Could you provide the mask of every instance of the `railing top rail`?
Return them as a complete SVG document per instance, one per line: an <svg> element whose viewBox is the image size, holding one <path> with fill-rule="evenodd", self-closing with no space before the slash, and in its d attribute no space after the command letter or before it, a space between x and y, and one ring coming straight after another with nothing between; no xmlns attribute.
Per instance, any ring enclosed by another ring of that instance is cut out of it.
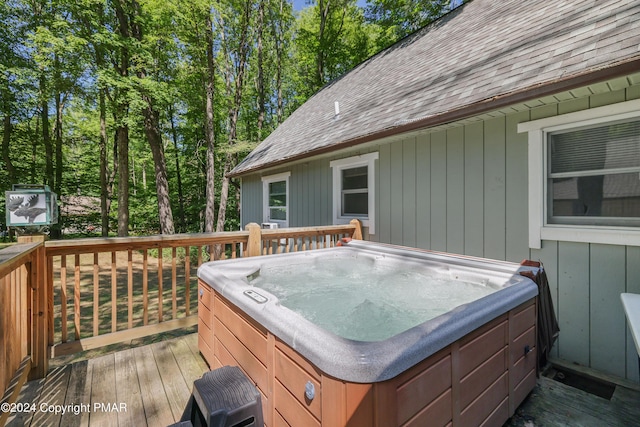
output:
<svg viewBox="0 0 640 427"><path fill-rule="evenodd" d="M0 250L0 278L5 276L18 267L30 261L30 256L36 249L42 245L42 242L37 242L33 243L26 243L13 245Z"/></svg>
<svg viewBox="0 0 640 427"><path fill-rule="evenodd" d="M81 252L85 253L100 252L134 249L149 249L161 247L175 247L247 242L249 231L233 231L230 232L200 233L130 237L89 238L48 241L45 244L47 255L51 256L69 254Z"/></svg>
<svg viewBox="0 0 640 427"><path fill-rule="evenodd" d="M132 237L87 238L79 239L45 241L47 256L65 255L79 253L105 252L131 249L134 250L149 249L161 247L174 247L247 242L249 235L249 231L232 231L228 232L201 233L166 235L159 235ZM265 229L261 230L263 238L291 238L315 235L319 236L323 235L353 232L355 227L351 224L337 225L313 227L302 227L282 229Z"/></svg>
<svg viewBox="0 0 640 427"><path fill-rule="evenodd" d="M320 226L316 227L304 227L277 229L262 229L261 232L263 238L289 238L315 235L319 236L333 234L353 232L355 228L355 226L351 224L347 224L343 225Z"/></svg>

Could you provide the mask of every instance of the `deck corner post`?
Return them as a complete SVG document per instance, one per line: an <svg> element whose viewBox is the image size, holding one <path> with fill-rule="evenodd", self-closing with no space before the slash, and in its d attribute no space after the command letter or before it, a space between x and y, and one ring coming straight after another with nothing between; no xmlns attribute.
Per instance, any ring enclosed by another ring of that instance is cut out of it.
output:
<svg viewBox="0 0 640 427"><path fill-rule="evenodd" d="M47 273L46 269L47 263L44 242L35 252L32 264L30 280L33 282L30 285L33 290L32 313L32 347L31 351L32 363L32 367L29 374L29 380L37 379L45 377L48 370L49 352L49 313L50 303L49 299L53 297L49 292L49 283L47 283Z"/></svg>
<svg viewBox="0 0 640 427"><path fill-rule="evenodd" d="M261 239L262 241L261 232L261 227L256 223L248 223L245 228L249 233L246 255L247 257L257 256L261 254Z"/></svg>
<svg viewBox="0 0 640 427"><path fill-rule="evenodd" d="M355 227L355 228L353 232L352 239L357 240L363 240L362 229L362 225L360 220L358 219L352 219L349 223Z"/></svg>

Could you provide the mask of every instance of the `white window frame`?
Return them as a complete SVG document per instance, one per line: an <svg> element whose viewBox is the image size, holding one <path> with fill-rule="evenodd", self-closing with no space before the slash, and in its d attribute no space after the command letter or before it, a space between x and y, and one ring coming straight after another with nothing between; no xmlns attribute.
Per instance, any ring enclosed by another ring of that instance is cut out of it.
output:
<svg viewBox="0 0 640 427"><path fill-rule="evenodd" d="M263 222L268 223L277 223L279 228L287 228L289 225L290 197L290 185L289 180L291 173L288 172L276 174L262 177L263 189ZM269 194L269 184L281 181L285 181L286 185L286 201L285 205L286 213L286 220L270 219Z"/></svg>
<svg viewBox="0 0 640 427"><path fill-rule="evenodd" d="M548 203L547 194L547 135L553 132L635 118L640 117L640 100L634 100L522 123L518 124L518 133L528 132L528 180L529 248L540 249L542 240L565 241L640 246L640 227L605 226L552 224L548 223L547 216Z"/></svg>
<svg viewBox="0 0 640 427"><path fill-rule="evenodd" d="M362 221L363 226L368 227L369 234L375 234L375 162L379 157L379 152L370 153L336 160L329 162L332 169L333 186L332 184L333 198L333 220L334 224L344 224L349 223L354 218ZM366 216L360 215L342 215L342 185L341 172L346 169L350 169L363 166L367 166L368 213Z"/></svg>

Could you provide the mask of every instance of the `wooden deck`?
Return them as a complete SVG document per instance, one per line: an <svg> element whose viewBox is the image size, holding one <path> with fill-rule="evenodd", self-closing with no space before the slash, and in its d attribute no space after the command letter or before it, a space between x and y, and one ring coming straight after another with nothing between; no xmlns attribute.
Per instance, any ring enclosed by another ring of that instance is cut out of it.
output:
<svg viewBox="0 0 640 427"><path fill-rule="evenodd" d="M29 382L22 388L19 403L34 405L35 412L25 412L11 417L7 426L93 426L168 426L179 419L191 392L193 382L209 369L197 350L197 334L189 335L53 368L45 379ZM610 399L605 399L542 376L533 391L504 427L575 426L595 427L608 426L640 426L640 391L618 386ZM65 414L53 414L54 405L69 405Z"/></svg>
<svg viewBox="0 0 640 427"><path fill-rule="evenodd" d="M201 377L208 369L197 348L197 334L190 334L182 337L122 351L75 363L53 368L45 379L28 382L23 388L18 402L34 405L35 411L23 412L9 419L7 426L60 426L64 427L79 426L136 426L167 426L180 419L192 389L193 381ZM56 414L52 410L66 407L67 414Z"/></svg>
<svg viewBox="0 0 640 427"><path fill-rule="evenodd" d="M640 391L634 390L617 385L611 399L602 398L546 377L541 376L538 380L535 388L504 427L539 427L564 426L571 427L575 426L590 427L635 427L640 426Z"/></svg>

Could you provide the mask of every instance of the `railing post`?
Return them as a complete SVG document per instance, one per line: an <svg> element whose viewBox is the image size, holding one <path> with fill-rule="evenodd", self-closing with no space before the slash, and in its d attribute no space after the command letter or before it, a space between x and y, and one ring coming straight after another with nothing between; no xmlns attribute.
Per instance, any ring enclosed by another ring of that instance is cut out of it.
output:
<svg viewBox="0 0 640 427"><path fill-rule="evenodd" d="M352 219L349 223L355 227L352 237L352 239L357 240L363 240L362 231L361 221L357 219Z"/></svg>
<svg viewBox="0 0 640 427"><path fill-rule="evenodd" d="M49 287L45 280L46 274L46 251L43 243L35 252L32 259L30 279L33 298L32 303L32 368L29 375L30 380L44 377L48 370L49 352L48 354L49 308L50 302Z"/></svg>
<svg viewBox="0 0 640 427"><path fill-rule="evenodd" d="M261 255L261 227L256 223L248 223L245 228L249 233L248 241L247 246L247 256L249 257Z"/></svg>

